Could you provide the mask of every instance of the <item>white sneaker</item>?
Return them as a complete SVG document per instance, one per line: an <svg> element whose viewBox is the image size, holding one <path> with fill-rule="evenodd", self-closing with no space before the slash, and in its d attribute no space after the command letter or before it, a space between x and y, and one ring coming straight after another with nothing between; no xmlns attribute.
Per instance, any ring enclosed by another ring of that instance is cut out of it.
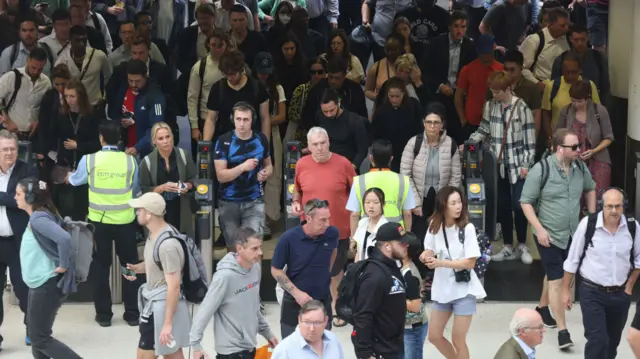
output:
<svg viewBox="0 0 640 359"><path fill-rule="evenodd" d="M522 263L528 265L532 264L533 260L528 247L524 245L519 246L520 258L522 262Z"/></svg>
<svg viewBox="0 0 640 359"><path fill-rule="evenodd" d="M491 259L494 261L514 260L518 258L513 248L505 246L501 251L493 255L492 255Z"/></svg>

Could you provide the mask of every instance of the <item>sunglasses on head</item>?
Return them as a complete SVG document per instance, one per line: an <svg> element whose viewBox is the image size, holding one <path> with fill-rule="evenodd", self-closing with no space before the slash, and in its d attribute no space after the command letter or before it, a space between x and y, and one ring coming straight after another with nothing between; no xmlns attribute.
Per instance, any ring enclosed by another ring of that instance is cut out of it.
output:
<svg viewBox="0 0 640 359"><path fill-rule="evenodd" d="M329 207L329 202L326 200L322 200L314 199L309 201L311 202L307 204L311 206L312 207L308 210L311 211L317 209L325 208Z"/></svg>
<svg viewBox="0 0 640 359"><path fill-rule="evenodd" d="M566 148L568 148L574 151L578 150L581 146L581 145L579 142L578 144L572 145L561 145L561 147Z"/></svg>

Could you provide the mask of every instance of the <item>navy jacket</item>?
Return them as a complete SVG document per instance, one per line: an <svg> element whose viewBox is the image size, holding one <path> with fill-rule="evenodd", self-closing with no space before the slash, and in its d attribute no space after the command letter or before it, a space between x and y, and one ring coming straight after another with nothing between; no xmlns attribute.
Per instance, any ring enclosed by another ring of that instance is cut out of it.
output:
<svg viewBox="0 0 640 359"><path fill-rule="evenodd" d="M19 159L18 159L13 169L9 179L6 192L0 192L0 206L5 206L6 208L8 220L9 220L14 237L19 243L22 239L23 234L29 221L29 215L24 211L18 208L15 199L15 195L16 187L19 181L25 178L31 177L38 178L38 171L34 166L30 165Z"/></svg>

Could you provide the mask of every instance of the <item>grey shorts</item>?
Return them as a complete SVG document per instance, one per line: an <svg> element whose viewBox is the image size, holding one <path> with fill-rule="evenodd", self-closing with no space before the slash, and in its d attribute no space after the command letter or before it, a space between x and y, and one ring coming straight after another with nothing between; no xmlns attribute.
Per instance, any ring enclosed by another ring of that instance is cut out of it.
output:
<svg viewBox="0 0 640 359"><path fill-rule="evenodd" d="M219 200L220 226L228 246L232 245L237 230L242 227L249 228L262 235L265 215L265 205L263 199L261 198L247 202L234 202Z"/></svg>
<svg viewBox="0 0 640 359"><path fill-rule="evenodd" d="M442 312L451 312L455 315L460 316L468 316L476 314L476 297L472 295L467 295L466 297L460 298L447 303L433 302L433 309Z"/></svg>

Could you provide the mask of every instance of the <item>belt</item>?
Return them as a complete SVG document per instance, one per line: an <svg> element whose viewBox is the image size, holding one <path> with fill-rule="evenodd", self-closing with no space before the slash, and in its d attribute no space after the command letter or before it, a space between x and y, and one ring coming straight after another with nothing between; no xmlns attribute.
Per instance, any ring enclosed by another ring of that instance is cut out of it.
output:
<svg viewBox="0 0 640 359"><path fill-rule="evenodd" d="M626 290L624 285L620 286L603 286L595 283L587 279L583 278L582 277L581 283L589 287L597 289L604 292L610 293L614 293L622 291Z"/></svg>
<svg viewBox="0 0 640 359"><path fill-rule="evenodd" d="M406 325L405 328L406 329L414 329L422 327L422 326L427 323L417 322L419 323L414 323L410 325Z"/></svg>

